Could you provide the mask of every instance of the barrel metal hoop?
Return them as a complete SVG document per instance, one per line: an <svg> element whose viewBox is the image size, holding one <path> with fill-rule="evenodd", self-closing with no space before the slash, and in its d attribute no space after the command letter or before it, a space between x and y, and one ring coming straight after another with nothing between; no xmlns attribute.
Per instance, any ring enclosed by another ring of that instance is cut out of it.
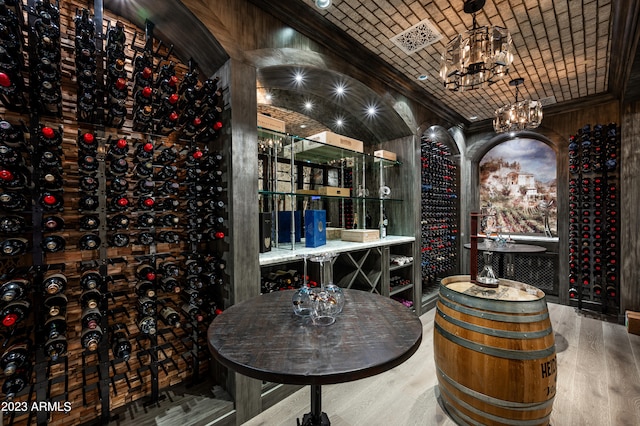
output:
<svg viewBox="0 0 640 426"><path fill-rule="evenodd" d="M452 300L463 305L475 306L479 309L483 309L491 311L506 313L516 313L531 314L545 311L547 308L545 298L525 301L507 301L510 303L503 303L497 306L496 300L487 299L463 294L452 290L440 283L440 295Z"/></svg>
<svg viewBox="0 0 640 426"><path fill-rule="evenodd" d="M434 328L445 338L458 345L477 352L500 358L519 360L533 360L547 358L555 353L555 345L545 349L530 351L524 351L504 349L485 345L481 345L466 339L456 336L445 329L436 322L434 322Z"/></svg>
<svg viewBox="0 0 640 426"><path fill-rule="evenodd" d="M543 321L550 317L548 311L546 311L538 315L506 315L483 311L454 303L449 300L442 297L442 294L439 301L448 307L459 312L480 318L504 322L521 323L531 323Z"/></svg>
<svg viewBox="0 0 640 426"><path fill-rule="evenodd" d="M445 321L467 330L495 337L521 340L542 338L552 333L551 327L547 327L545 330L522 332L523 331L516 331L502 330L473 324L450 316L446 314L438 307L437 312Z"/></svg>
<svg viewBox="0 0 640 426"><path fill-rule="evenodd" d="M458 410L450 404L446 402L446 399L454 400L463 407L472 412L487 419L503 424L518 426L535 426L540 425L542 420L548 422L550 414L542 418L526 420L508 419L487 413L472 406L467 403L456 398L446 388L441 386L440 390L443 395L446 395L445 402L450 410L455 412L456 417L460 418L465 422L471 425L482 425L482 424Z"/></svg>

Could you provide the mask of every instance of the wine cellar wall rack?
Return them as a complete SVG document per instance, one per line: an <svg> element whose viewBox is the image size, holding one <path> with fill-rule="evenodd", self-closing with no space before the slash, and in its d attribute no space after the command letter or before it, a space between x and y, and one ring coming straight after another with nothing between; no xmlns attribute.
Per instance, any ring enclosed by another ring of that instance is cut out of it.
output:
<svg viewBox="0 0 640 426"><path fill-rule="evenodd" d="M569 138L569 289L570 303L581 309L586 309L616 316L619 311L619 266L620 262L619 243L619 162L620 130L614 122L607 125L585 125Z"/></svg>
<svg viewBox="0 0 640 426"><path fill-rule="evenodd" d="M457 258L458 214L457 167L451 159L451 151L444 143L423 136L421 143L421 262L423 293L430 294L438 291L438 278L455 270Z"/></svg>
<svg viewBox="0 0 640 426"><path fill-rule="evenodd" d="M210 357L206 342L206 324L223 308L226 241L226 180L223 122L227 116L221 83L217 78L200 79L194 61L182 62L172 54L173 48L154 38L151 21L143 30L103 9L102 0L55 3L48 0L5 1L0 4L0 21L8 30L0 34L0 238L2 249L0 260L0 342L2 397L20 409L2 413L4 425L108 423L116 410L139 398L152 405L162 399L161 389L180 383L195 384L204 379ZM34 410L33 403L46 405Z"/></svg>

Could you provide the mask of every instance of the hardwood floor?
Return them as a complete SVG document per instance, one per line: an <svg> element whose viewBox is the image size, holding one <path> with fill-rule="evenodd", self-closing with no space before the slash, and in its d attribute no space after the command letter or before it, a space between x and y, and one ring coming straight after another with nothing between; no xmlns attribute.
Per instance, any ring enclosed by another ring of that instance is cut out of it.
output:
<svg viewBox="0 0 640 426"><path fill-rule="evenodd" d="M628 334L624 326L589 317L573 308L552 303L548 305L554 331L558 364L558 385L551 418L551 426L625 426L640 425L640 336ZM407 362L385 373L358 381L322 387L322 405L333 426L451 426L456 425L439 406L437 398L438 389L433 356L433 321L435 309L420 316L423 326L423 340L419 349ZM145 426L149 425L216 426L234 425L234 415L215 421L220 413L229 410L228 396L219 388L214 390L215 399L210 389L198 388L182 392L173 390L159 406L143 408L135 405L120 413L120 418L112 424ZM309 387L305 387L244 424L246 426L292 426L309 410L310 398Z"/></svg>
<svg viewBox="0 0 640 426"><path fill-rule="evenodd" d="M640 336L628 334L624 326L584 316L571 307L549 303L549 310L555 335L558 364L558 386L551 419L552 426L630 426L640 424ZM437 386L432 342L434 309L420 316L423 326L423 341L419 350L405 363L383 374L354 382L322 387L322 408L329 416L332 426L393 425L449 426L455 424L446 414L437 402ZM310 393L307 387L246 422L245 426L260 426L295 425L295 419L309 411Z"/></svg>

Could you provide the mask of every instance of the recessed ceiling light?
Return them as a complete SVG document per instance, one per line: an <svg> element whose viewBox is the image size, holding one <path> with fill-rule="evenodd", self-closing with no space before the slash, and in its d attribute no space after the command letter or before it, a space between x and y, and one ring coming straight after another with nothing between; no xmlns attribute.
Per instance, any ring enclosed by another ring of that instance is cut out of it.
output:
<svg viewBox="0 0 640 426"><path fill-rule="evenodd" d="M317 8L321 9L325 9L331 6L332 1L330 0L315 0L315 4Z"/></svg>
<svg viewBox="0 0 640 426"><path fill-rule="evenodd" d="M270 93L268 93L265 95L265 99L269 101L272 100L272 94Z"/></svg>
<svg viewBox="0 0 640 426"><path fill-rule="evenodd" d="M305 128L308 126L306 124L302 124L301 123L300 128Z"/></svg>
<svg viewBox="0 0 640 426"><path fill-rule="evenodd" d="M470 120L474 120L478 118L478 116L474 116L476 115L469 117Z"/></svg>
<svg viewBox="0 0 640 426"><path fill-rule="evenodd" d="M423 81L428 79L428 75L422 74L420 75L418 75L417 78L418 80Z"/></svg>
<svg viewBox="0 0 640 426"><path fill-rule="evenodd" d="M370 105L366 107L366 114L370 117L372 117L376 115L378 111L377 112L377 107L374 105Z"/></svg>
<svg viewBox="0 0 640 426"><path fill-rule="evenodd" d="M307 110L307 111L312 109L313 107L313 103L310 101L305 101L304 105L304 109Z"/></svg>
<svg viewBox="0 0 640 426"><path fill-rule="evenodd" d="M346 86L344 83L340 82L341 83L337 83L334 87L334 92L336 96L341 97L345 95L346 91Z"/></svg>
<svg viewBox="0 0 640 426"><path fill-rule="evenodd" d="M345 125L345 122L343 117L339 116L337 118L336 116L334 123L336 128L340 129L341 128Z"/></svg>
<svg viewBox="0 0 640 426"><path fill-rule="evenodd" d="M296 71L294 75L294 83L295 85L299 85L303 84L305 79L304 75L302 71Z"/></svg>

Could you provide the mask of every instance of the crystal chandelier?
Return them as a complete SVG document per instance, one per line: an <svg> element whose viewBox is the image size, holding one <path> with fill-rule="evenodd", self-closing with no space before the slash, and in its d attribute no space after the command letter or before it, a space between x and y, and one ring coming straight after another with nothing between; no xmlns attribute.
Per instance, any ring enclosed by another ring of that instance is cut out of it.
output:
<svg viewBox="0 0 640 426"><path fill-rule="evenodd" d="M508 72L513 59L512 40L509 32L506 28L495 26L478 26L476 20L476 14L485 4L485 0L464 0L464 12L473 15L473 28L464 34L459 34L447 44L441 60L441 67L440 74L446 88L453 91L462 91L475 89L485 85L491 84L503 78Z"/></svg>
<svg viewBox="0 0 640 426"><path fill-rule="evenodd" d="M504 106L495 111L494 130L498 133L537 128L540 124L542 120L542 105L540 101L532 101L528 100L518 101L519 87L524 81L523 77L509 81L509 86L516 86L516 102L512 104Z"/></svg>

